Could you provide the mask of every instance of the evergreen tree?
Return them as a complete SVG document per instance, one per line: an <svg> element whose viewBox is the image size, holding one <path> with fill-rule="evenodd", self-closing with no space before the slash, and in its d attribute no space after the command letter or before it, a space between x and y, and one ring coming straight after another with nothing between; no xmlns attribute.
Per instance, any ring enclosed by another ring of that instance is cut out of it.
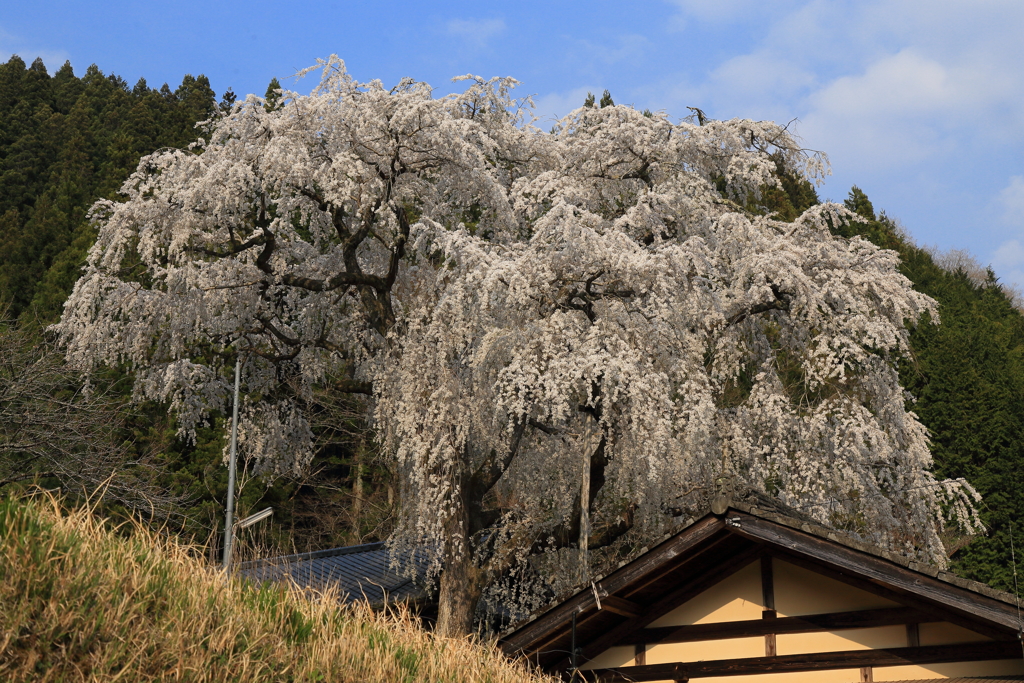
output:
<svg viewBox="0 0 1024 683"><path fill-rule="evenodd" d="M121 77L105 75L93 64L79 80L67 61L51 79L41 59L35 59L30 67L16 55L0 67L0 281L0 299L7 303L7 314L46 323L55 320L83 262L91 232L85 212L97 197L113 197L143 155L163 146L184 147L199 135L194 123L210 118L217 110L215 96L205 76L186 76L176 92L163 95L150 90L143 78L131 90Z"/></svg>
<svg viewBox="0 0 1024 683"><path fill-rule="evenodd" d="M276 76L270 81L265 94L265 102L264 107L269 113L280 108L282 96L280 92L281 86Z"/></svg>
<svg viewBox="0 0 1024 683"><path fill-rule="evenodd" d="M221 100L218 106L221 112L226 113L230 112L235 103L237 98L233 90L229 88L223 95Z"/></svg>
<svg viewBox="0 0 1024 683"><path fill-rule="evenodd" d="M875 221L876 217L874 209L872 204L865 193L861 189L855 185L851 190L848 198L844 201L844 205L850 210L869 221Z"/></svg>

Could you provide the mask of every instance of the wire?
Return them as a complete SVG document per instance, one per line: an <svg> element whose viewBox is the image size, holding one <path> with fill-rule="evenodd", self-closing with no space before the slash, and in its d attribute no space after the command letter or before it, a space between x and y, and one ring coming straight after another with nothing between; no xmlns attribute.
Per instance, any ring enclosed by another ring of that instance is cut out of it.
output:
<svg viewBox="0 0 1024 683"><path fill-rule="evenodd" d="M1024 630L1021 619L1020 599L1018 590L1017 569L1015 561L1015 555L1013 539L1014 533L1013 523L1011 519L1009 523L1010 528L1011 562L1012 562L1014 582L1014 591L1016 599L1016 603L1018 616L1018 640L1020 641L1022 649L1022 657L1024 657Z"/></svg>

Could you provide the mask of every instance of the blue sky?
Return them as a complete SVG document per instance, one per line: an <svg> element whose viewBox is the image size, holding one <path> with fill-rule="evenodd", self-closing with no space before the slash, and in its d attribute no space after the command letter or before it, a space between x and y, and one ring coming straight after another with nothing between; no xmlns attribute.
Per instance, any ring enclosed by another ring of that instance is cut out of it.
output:
<svg viewBox="0 0 1024 683"><path fill-rule="evenodd" d="M431 83L440 95L449 90L451 77L466 73L519 78L523 94L535 94L539 115L552 118L580 105L587 92L609 89L616 101L684 117L687 105L701 108L714 118L797 119L793 126L807 147L828 152L834 171L818 194L840 201L856 183L880 209L899 220L920 245L969 250L982 264L991 264L1002 280L1024 288L1024 3L1019 0L899 0L867 1L663 0L644 2L445 2L325 2L309 5L278 2L30 2L8 0L0 12L0 61L15 53L30 61L40 55L51 72L69 59L79 75L92 63L133 83L142 76L155 88L166 81L174 88L185 73L208 75L216 92L263 93L271 77L284 78L334 52L344 59L355 78L393 83L405 75Z"/></svg>

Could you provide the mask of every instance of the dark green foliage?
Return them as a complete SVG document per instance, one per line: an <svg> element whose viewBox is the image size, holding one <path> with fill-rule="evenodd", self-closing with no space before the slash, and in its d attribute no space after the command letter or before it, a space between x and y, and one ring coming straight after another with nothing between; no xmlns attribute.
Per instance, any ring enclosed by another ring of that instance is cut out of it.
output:
<svg viewBox="0 0 1024 683"><path fill-rule="evenodd" d="M216 110L216 99L205 76L186 76L175 93L152 91L142 78L131 90L121 77L105 75L94 65L79 79L68 62L51 78L38 58L28 68L17 55L0 66L0 299L8 306L7 315L38 323L54 322L76 278L94 236L87 220L87 210L97 198L113 198L142 155L164 146L184 147L199 135L195 122L210 118Z"/></svg>
<svg viewBox="0 0 1024 683"><path fill-rule="evenodd" d="M233 90L229 88L223 95L221 101L218 106L220 110L224 113L230 112L235 103L237 98Z"/></svg>
<svg viewBox="0 0 1024 683"><path fill-rule="evenodd" d="M584 102L583 106L589 108L595 108L595 98L592 93L588 92L587 96Z"/></svg>
<svg viewBox="0 0 1024 683"><path fill-rule="evenodd" d="M749 198L748 209L758 213L773 213L778 220L793 221L805 210L819 203L819 199L813 185L790 169L786 168L781 155L776 155L772 157L776 165L776 175L782 187L767 186L761 189L761 199ZM719 187L724 192L724 179Z"/></svg>
<svg viewBox="0 0 1024 683"><path fill-rule="evenodd" d="M873 206L863 191L858 186L853 186L849 194L848 199L844 201L844 205L850 210L869 221L875 221L876 217Z"/></svg>
<svg viewBox="0 0 1024 683"><path fill-rule="evenodd" d="M608 106L613 106L614 102L611 96L609 90L605 89L599 103L600 109Z"/></svg>
<svg viewBox="0 0 1024 683"><path fill-rule="evenodd" d="M264 108L269 112L275 111L281 107L281 102L282 96L280 92L281 86L276 76L270 82L266 91Z"/></svg>

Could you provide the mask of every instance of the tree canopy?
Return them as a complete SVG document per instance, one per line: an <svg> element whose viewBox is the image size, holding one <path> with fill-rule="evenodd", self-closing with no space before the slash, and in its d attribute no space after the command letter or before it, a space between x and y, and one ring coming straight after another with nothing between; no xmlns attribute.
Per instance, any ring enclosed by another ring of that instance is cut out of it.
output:
<svg viewBox="0 0 1024 683"><path fill-rule="evenodd" d="M934 301L912 289L894 252L829 232L855 215L839 205L812 205L789 222L747 208L778 182L780 167L802 179L819 178L827 161L801 150L781 125L747 120L678 122L610 103L577 109L546 134L523 118L530 102L512 97L513 80L464 77L465 92L435 99L428 85L405 79L393 88L354 81L333 57L312 95L283 91L277 103L251 96L214 122L209 139L188 150L163 150L146 157L120 191L128 199L97 203L98 238L57 329L78 368L123 363L133 366L137 397L169 401L186 436L227 405L230 381L226 367L241 355L246 396L239 441L244 452L269 472L302 468L313 455L309 415L317 386L368 395L374 423L402 483L402 522L393 544L435 548L441 589L440 628L448 632L469 631L479 599L519 599L501 592L501 578L606 545L626 553L672 520L706 502L724 480L777 497L819 520L942 564L945 558L939 531L949 522L975 529L974 493L965 483L933 479L926 430L906 407L896 368L911 347L905 323L935 313Z"/></svg>

